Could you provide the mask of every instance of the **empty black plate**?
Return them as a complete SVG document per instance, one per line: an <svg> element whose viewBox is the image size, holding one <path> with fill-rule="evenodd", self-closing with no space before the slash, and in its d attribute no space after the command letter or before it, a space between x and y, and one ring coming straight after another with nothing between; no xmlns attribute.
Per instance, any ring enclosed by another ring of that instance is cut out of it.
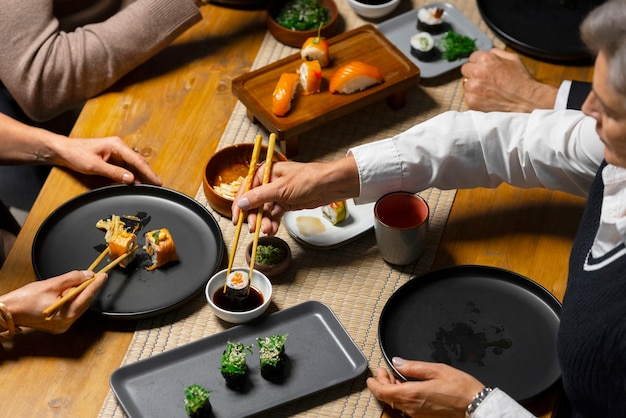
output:
<svg viewBox="0 0 626 418"><path fill-rule="evenodd" d="M557 360L556 343L561 306L558 300L544 288L527 278L506 270L480 266L459 266L434 271L412 279L401 287L390 297L381 314L379 325L379 341L384 357L392 369L391 359L397 356L407 359L447 363L471 374L488 386L501 388L519 402L531 399L553 385L560 377L560 368Z"/></svg>
<svg viewBox="0 0 626 418"><path fill-rule="evenodd" d="M499 37L510 46L536 58L557 61L578 61L589 60L591 56L581 40L579 33L579 25L590 10L605 0L478 0L477 5L483 19L486 23L495 33Z"/></svg>
<svg viewBox="0 0 626 418"><path fill-rule="evenodd" d="M126 268L116 267L109 272L109 279L92 303L91 310L109 317L121 319L138 319L162 313L179 306L203 290L208 280L217 270L222 260L224 245L221 231L217 222L204 206L187 196L167 188L145 185L116 185L93 190L78 196L59 207L43 222L35 237L32 250L32 262L38 279L46 279L76 269L86 269L105 247L104 232L96 227L97 221L115 215L135 215L139 213L148 218L147 223L138 235L137 243L141 248L145 241L142 232L164 227L170 230L175 243L179 260L150 272L145 268L150 262L144 250L138 248L136 259ZM107 265L104 260L99 267Z"/></svg>

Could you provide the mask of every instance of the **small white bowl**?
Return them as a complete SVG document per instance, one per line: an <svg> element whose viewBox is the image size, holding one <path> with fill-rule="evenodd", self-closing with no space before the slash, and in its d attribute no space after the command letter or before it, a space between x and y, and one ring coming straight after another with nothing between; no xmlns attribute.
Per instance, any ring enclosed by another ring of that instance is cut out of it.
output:
<svg viewBox="0 0 626 418"><path fill-rule="evenodd" d="M384 2L380 4L370 4L362 2L358 0L348 0L349 4L356 13L362 17L366 18L375 19L383 17L389 14L395 10L400 4L401 0L391 0Z"/></svg>
<svg viewBox="0 0 626 418"><path fill-rule="evenodd" d="M223 289L226 277L226 268L215 274L208 282L205 291L205 296L209 305L217 317L227 322L238 324L248 322L261 316L267 309L271 301L272 293L272 285L270 279L262 273L254 269L250 286L260 292L263 297L263 301L261 305L251 310L245 311L230 311L217 306L213 300L213 296L218 289ZM243 267L239 268L232 268L231 271L242 271L249 272L249 267Z"/></svg>

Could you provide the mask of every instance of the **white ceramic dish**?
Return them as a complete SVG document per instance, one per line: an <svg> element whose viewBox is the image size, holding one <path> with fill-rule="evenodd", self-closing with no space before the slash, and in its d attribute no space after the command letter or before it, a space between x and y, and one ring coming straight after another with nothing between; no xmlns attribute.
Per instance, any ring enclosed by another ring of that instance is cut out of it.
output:
<svg viewBox="0 0 626 418"><path fill-rule="evenodd" d="M377 27L382 34L420 68L420 76L423 78L433 78L456 68L460 67L463 63L467 62L467 58L452 61L448 61L444 58L431 62L424 62L419 60L411 54L410 37L418 32L417 27L417 13L419 9L415 9L380 23ZM436 7L443 8L446 22L450 24L452 30L476 40L476 45L479 50L489 50L493 47L492 40L463 15L460 11L450 4L445 2L438 2L422 6L427 8L432 7ZM436 44L443 36L443 34L433 36Z"/></svg>
<svg viewBox="0 0 626 418"><path fill-rule="evenodd" d="M333 225L322 214L321 208L309 209L287 212L283 218L283 223L291 236L299 242L319 248L325 248L330 249L346 244L374 227L374 221L373 208L375 203L359 205L355 205L353 199L347 200L349 217L337 225Z"/></svg>
<svg viewBox="0 0 626 418"><path fill-rule="evenodd" d="M349 4L357 14L365 18L375 19L384 17L392 12L397 8L401 1L399 0L390 0L385 3L379 4L368 4L358 0L348 0Z"/></svg>
<svg viewBox="0 0 626 418"><path fill-rule="evenodd" d="M272 293L272 286L271 282L267 276L257 270L253 270L251 286L259 291L263 296L263 303L258 307L252 310L239 312L226 310L219 307L213 302L213 296L219 288L223 288L226 277L226 268L216 273L208 282L205 289L205 295L208 303L215 315L221 319L230 323L240 324L251 321L262 315L267 309L271 301ZM231 272L240 270L249 273L249 268L232 268Z"/></svg>

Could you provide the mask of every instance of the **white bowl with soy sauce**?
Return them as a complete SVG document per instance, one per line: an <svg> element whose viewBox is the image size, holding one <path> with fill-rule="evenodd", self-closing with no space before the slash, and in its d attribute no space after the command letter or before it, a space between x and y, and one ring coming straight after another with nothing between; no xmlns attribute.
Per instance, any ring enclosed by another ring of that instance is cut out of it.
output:
<svg viewBox="0 0 626 418"><path fill-rule="evenodd" d="M378 19L388 15L394 11L398 7L402 0L348 0L348 3L355 12L362 17L370 19Z"/></svg>
<svg viewBox="0 0 626 418"><path fill-rule="evenodd" d="M257 270L253 270L249 288L246 296L242 298L242 293L237 294L233 294L232 289L227 287L225 292L226 276L227 270L225 269L216 273L208 282L205 289L205 296L210 307L216 316L225 321L230 323L239 324L251 321L261 316L267 309L271 301L272 293L272 284L269 278L265 275ZM238 273L249 275L249 267L231 268L231 274Z"/></svg>

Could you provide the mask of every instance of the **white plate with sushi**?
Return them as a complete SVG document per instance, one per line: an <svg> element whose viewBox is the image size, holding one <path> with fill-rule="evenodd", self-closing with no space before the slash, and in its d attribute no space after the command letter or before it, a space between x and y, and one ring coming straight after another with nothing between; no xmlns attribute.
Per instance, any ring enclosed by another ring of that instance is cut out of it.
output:
<svg viewBox="0 0 626 418"><path fill-rule="evenodd" d="M404 54L420 68L420 74L422 78L432 78L459 67L468 60L467 58L457 59L453 61L449 61L442 57L431 61L422 61L412 54L410 41L412 36L419 32L417 27L419 10L429 8L440 8L444 10L442 18L446 29L450 29L457 33L474 39L478 50L490 50L493 45L491 39L477 27L454 6L445 2L437 2L426 5L421 8L412 10L380 23L377 27L380 32ZM431 35L436 45L445 36L443 32Z"/></svg>
<svg viewBox="0 0 626 418"><path fill-rule="evenodd" d="M373 228L374 224L373 208L376 202L358 205L350 198L347 202L348 215L346 219L334 225L322 212L322 207L287 212L283 218L283 223L291 236L299 242L319 248L329 249L344 245Z"/></svg>

